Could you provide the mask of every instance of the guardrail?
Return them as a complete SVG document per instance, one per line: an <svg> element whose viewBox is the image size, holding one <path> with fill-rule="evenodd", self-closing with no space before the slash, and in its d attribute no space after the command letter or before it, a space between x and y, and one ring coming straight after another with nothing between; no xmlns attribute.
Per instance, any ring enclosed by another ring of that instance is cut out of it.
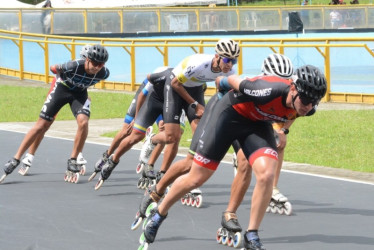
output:
<svg viewBox="0 0 374 250"><path fill-rule="evenodd" d="M123 58L127 55L125 65L129 65L129 81L125 82L108 81L102 82L95 87L98 88L134 91L137 86L136 77L139 64L144 65L145 58L139 55L139 50L143 48L153 48L162 60L157 65L174 65L174 63L170 63L170 59L169 51L173 49L181 50L186 48L190 49L195 53L203 53L208 50L213 51L217 39L138 39L102 38L73 37L59 36L46 36L28 33L24 33L4 31L0 31L0 50L2 42L5 40L12 43L17 46L18 52L18 68L13 68L5 67L0 59L0 74L19 77L21 79L28 79L42 81L48 83L53 76L50 75L49 69L51 53L50 47L57 45L65 47L70 54L70 59L76 58L79 52L80 47L88 43L99 43L103 44L110 49L117 49ZM364 53L371 58L374 58L374 53L366 43L373 42L373 38L300 38L278 39L262 39L234 38L240 45L242 49L242 53L239 57L237 68L238 74L243 74L243 66L252 59L248 56L246 50L254 48L266 48L276 53L288 54L289 48L298 49L306 49L315 51L320 56L320 60L322 60L325 74L328 81L328 90L324 101L350 102L359 103L374 103L374 94L358 93L337 93L331 92L330 84L331 82L331 49L335 48L343 50L345 48L361 48L359 52ZM44 73L30 72L25 70L24 63L26 58L24 48L25 44L36 44L41 48L42 52ZM216 90L211 86L206 93L212 95ZM122 70L126 71L121 67L121 74L123 74ZM112 62L112 64L118 64L118 62ZM14 57L16 55L12 54L10 56ZM353 62L346 62L350 64Z"/></svg>
<svg viewBox="0 0 374 250"><path fill-rule="evenodd" d="M299 12L304 25L304 29L367 29L374 28L374 5L337 5L315 6L306 6L266 7L217 7L213 8L207 7L195 8L113 8L97 9L93 8L81 9L68 9L64 8L40 9L35 8L23 9L0 9L0 29L33 33L43 33L46 29L49 34L116 33L174 32L223 31L233 31L288 30L288 12Z"/></svg>

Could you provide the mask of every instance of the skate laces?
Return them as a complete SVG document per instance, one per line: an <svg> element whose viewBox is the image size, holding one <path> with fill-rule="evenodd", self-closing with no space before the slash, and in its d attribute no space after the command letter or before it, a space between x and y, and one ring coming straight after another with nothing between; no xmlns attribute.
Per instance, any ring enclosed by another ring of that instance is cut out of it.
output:
<svg viewBox="0 0 374 250"><path fill-rule="evenodd" d="M278 188L273 188L272 197L273 199L277 201L284 202L288 201L288 198L286 197L281 193L280 192Z"/></svg>
<svg viewBox="0 0 374 250"><path fill-rule="evenodd" d="M237 219L237 215L235 213L229 212L225 211L227 212L224 212L224 216L226 221L227 222L231 220L235 221L239 221Z"/></svg>

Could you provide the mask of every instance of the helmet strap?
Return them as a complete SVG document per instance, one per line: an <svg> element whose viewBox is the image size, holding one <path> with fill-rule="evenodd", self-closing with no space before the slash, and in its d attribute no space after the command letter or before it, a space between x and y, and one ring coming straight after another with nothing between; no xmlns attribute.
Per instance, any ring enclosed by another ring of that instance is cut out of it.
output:
<svg viewBox="0 0 374 250"><path fill-rule="evenodd" d="M215 72L221 72L222 71L220 67L220 65L221 57L219 56L217 61L217 65L215 68L213 64L212 65L212 70ZM217 70L218 69L218 71L214 71Z"/></svg>
<svg viewBox="0 0 374 250"><path fill-rule="evenodd" d="M295 110L296 110L295 105L294 103L296 99L299 95L299 93L298 93L294 96L292 96L292 105Z"/></svg>

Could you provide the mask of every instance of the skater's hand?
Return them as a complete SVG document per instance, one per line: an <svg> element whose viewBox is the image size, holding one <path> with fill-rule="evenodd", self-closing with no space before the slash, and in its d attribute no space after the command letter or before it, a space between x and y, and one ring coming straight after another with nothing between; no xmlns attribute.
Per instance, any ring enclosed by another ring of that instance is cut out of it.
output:
<svg viewBox="0 0 374 250"><path fill-rule="evenodd" d="M287 135L283 133L285 132L281 131L283 130L279 130L277 131L279 140L277 147L279 149L284 149L286 147L287 139Z"/></svg>
<svg viewBox="0 0 374 250"><path fill-rule="evenodd" d="M134 118L133 120L129 125L127 128L126 134L129 135L132 133L133 127L135 120Z"/></svg>

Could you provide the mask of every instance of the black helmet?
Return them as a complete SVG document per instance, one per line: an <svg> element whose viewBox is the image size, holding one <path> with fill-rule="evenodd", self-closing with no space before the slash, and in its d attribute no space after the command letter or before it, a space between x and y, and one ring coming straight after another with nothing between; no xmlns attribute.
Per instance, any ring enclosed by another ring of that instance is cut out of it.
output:
<svg viewBox="0 0 374 250"><path fill-rule="evenodd" d="M100 63L105 63L108 59L109 55L107 51L103 46L99 44L96 44L89 47L87 54L88 59Z"/></svg>
<svg viewBox="0 0 374 250"><path fill-rule="evenodd" d="M326 79L324 75L320 71L318 68L311 65L306 65L296 69L296 80L294 80L294 84L299 94L308 98L311 100L318 101L325 96L327 88Z"/></svg>

